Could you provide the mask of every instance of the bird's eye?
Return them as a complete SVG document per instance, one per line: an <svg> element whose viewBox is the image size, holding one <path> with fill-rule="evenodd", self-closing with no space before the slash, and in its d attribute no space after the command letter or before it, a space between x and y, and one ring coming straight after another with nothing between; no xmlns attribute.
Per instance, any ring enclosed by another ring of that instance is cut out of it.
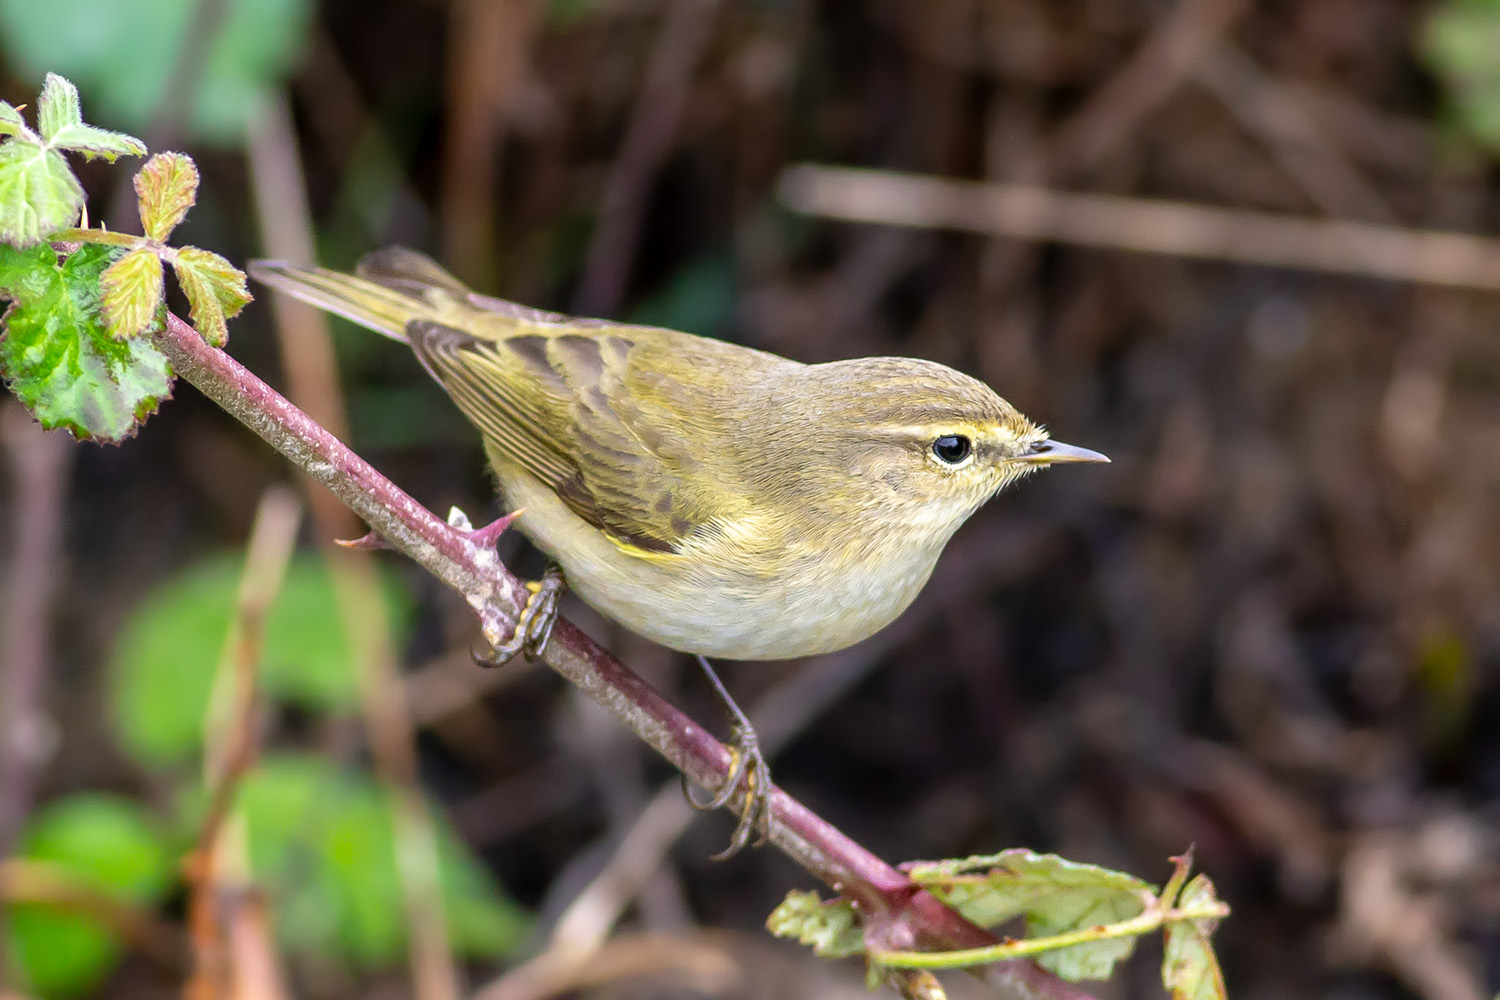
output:
<svg viewBox="0 0 1500 1000"><path fill-rule="evenodd" d="M961 463L971 454L972 446L970 439L964 436L956 435L947 435L937 438L932 447L933 454L940 460L951 465L957 465Z"/></svg>

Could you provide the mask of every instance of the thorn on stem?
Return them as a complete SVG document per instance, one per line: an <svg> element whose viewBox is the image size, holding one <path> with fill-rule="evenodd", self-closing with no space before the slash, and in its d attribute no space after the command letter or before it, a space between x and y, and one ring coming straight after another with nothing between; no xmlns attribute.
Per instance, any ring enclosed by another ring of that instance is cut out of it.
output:
<svg viewBox="0 0 1500 1000"><path fill-rule="evenodd" d="M525 507L499 518L483 528L468 531L468 536L470 541L477 546L484 548L494 548L501 536L519 516L525 512Z"/></svg>
<svg viewBox="0 0 1500 1000"><path fill-rule="evenodd" d="M391 550L395 548L387 540L374 531L371 531L361 538L349 540L343 539L335 539L335 544L345 548L370 551L383 550Z"/></svg>

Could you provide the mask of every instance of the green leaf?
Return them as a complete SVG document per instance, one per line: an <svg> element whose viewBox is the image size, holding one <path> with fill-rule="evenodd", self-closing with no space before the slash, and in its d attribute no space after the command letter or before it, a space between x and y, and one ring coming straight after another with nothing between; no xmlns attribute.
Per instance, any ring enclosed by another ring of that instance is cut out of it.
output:
<svg viewBox="0 0 1500 1000"><path fill-rule="evenodd" d="M767 919L766 928L777 937L794 938L801 944L811 946L818 956L830 958L839 958L864 953L865 947L861 926L852 904L842 898L824 902L815 891L790 891Z"/></svg>
<svg viewBox="0 0 1500 1000"><path fill-rule="evenodd" d="M103 307L107 328L112 336L118 339L135 337L152 326L162 304L164 275L161 261L155 250L149 247L141 247L127 253L107 268L102 277Z"/></svg>
<svg viewBox="0 0 1500 1000"><path fill-rule="evenodd" d="M0 101L0 136L31 136L30 131L18 109L7 102Z"/></svg>
<svg viewBox="0 0 1500 1000"><path fill-rule="evenodd" d="M159 768L194 761L201 751L204 721L216 668L236 604L242 557L225 554L205 560L152 588L126 621L112 657L110 709L115 729L124 747L145 766ZM265 697L313 712L349 712L358 706L357 682L333 586L322 558L303 554L293 560L278 596L266 615L260 679ZM387 577L383 590L390 615L398 625L410 619L409 602L395 577Z"/></svg>
<svg viewBox="0 0 1500 1000"><path fill-rule="evenodd" d="M247 287L245 274L219 255L196 247L185 247L177 251L173 265L179 283L189 301L191 318L196 329L213 346L223 346L228 337L226 318L236 315L252 298Z"/></svg>
<svg viewBox="0 0 1500 1000"><path fill-rule="evenodd" d="M84 192L63 157L54 150L14 137L0 145L0 241L19 247L35 246L55 231L71 226L78 220L84 201Z"/></svg>
<svg viewBox="0 0 1500 1000"><path fill-rule="evenodd" d="M49 70L67 75L87 94L101 121L136 132L147 131L163 106L198 4L177 0L0 0L0 37L5 37L6 60L12 74L39 78ZM200 73L192 83L185 124L190 140L225 146L242 146L249 127L297 65L308 40L313 8L312 0L225 0L213 38L191 42L202 47Z"/></svg>
<svg viewBox="0 0 1500 1000"><path fill-rule="evenodd" d="M97 793L82 793L52 802L33 816L21 837L21 856L33 861L49 863L65 876L128 903L148 905L160 900L173 878L173 854L166 838L145 810L126 799ZM5 930L23 989L47 998L76 996L94 990L117 961L122 950L112 931L92 918L42 905L22 903L7 909Z"/></svg>
<svg viewBox="0 0 1500 1000"><path fill-rule="evenodd" d="M81 106L78 91L71 81L50 71L46 76L38 101L36 114L38 129L44 141L52 144L58 132L67 127L82 124Z"/></svg>
<svg viewBox="0 0 1500 1000"><path fill-rule="evenodd" d="M1221 970L1209 940L1217 924L1217 920L1183 920L1168 923L1162 969L1163 982L1175 1000L1228 1000ZM1218 902L1213 885L1205 875L1199 874L1188 883L1178 904L1179 909Z"/></svg>
<svg viewBox="0 0 1500 1000"><path fill-rule="evenodd" d="M147 150L143 142L132 136L79 123L63 126L52 139L52 145L57 148L80 152L87 157L100 156L110 163L122 155L143 156Z"/></svg>
<svg viewBox="0 0 1500 1000"><path fill-rule="evenodd" d="M407 925L403 912L396 862L395 829L389 796L366 774L340 771L320 757L284 754L268 756L244 783L238 803L245 818L250 860L256 882L270 893L283 946L290 954L341 958L367 970L395 966L405 959ZM437 818L440 883L454 951L467 957L500 957L511 953L520 943L531 922L524 912L500 895L484 869L444 823Z"/></svg>
<svg viewBox="0 0 1500 1000"><path fill-rule="evenodd" d="M44 245L20 252L0 246L0 289L15 302L4 318L5 336L0 342L0 375L45 428L66 427L76 436L114 443L126 438L170 395L171 374L168 362L146 337L120 342L109 336L102 318L101 280L105 269L122 254L118 248L95 245L84 246L59 265L51 248Z"/></svg>
<svg viewBox="0 0 1500 1000"><path fill-rule="evenodd" d="M168 152L152 156L134 178L143 230L149 239L160 242L165 241L195 203L199 184L199 173L193 160L184 154Z"/></svg>
<svg viewBox="0 0 1500 1000"><path fill-rule="evenodd" d="M1029 938L1049 936L1129 919L1142 913L1153 890L1150 885L1131 875L1017 848L996 855L913 865L910 876L973 921L988 928L1024 914ZM1038 961L1054 973L1071 981L1108 978L1115 963L1131 954L1136 939L1127 937L1078 945L1038 956Z"/></svg>
<svg viewBox="0 0 1500 1000"><path fill-rule="evenodd" d="M1500 6L1486 0L1450 0L1434 7L1419 35L1419 48L1424 60L1448 87L1458 122L1475 140L1493 152L1500 152L1500 65L1493 57L1500 44Z"/></svg>

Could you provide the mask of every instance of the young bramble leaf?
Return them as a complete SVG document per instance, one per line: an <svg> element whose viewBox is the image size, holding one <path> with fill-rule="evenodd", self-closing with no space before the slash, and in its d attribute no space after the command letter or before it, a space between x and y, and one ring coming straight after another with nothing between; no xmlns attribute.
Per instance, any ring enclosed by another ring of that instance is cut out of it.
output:
<svg viewBox="0 0 1500 1000"><path fill-rule="evenodd" d="M1021 848L991 856L913 865L910 877L974 922L989 928L1024 913L1028 938L1046 937L1126 920L1142 914L1153 887L1134 876L1091 865L1070 862L1055 855L1039 855ZM1037 960L1052 972L1071 981L1108 978L1116 962L1129 956L1136 942L1132 936L1090 942L1039 955Z"/></svg>
<svg viewBox="0 0 1500 1000"><path fill-rule="evenodd" d="M79 243L87 243L102 244L130 249L139 246L142 238L130 234L101 229L88 229L70 228L54 232L49 238L48 242L56 244Z"/></svg>
<svg viewBox="0 0 1500 1000"><path fill-rule="evenodd" d="M164 277L161 261L155 250L149 247L140 247L129 252L109 266L102 275L103 306L104 316L110 335L119 340L137 336L151 326L162 303Z"/></svg>
<svg viewBox="0 0 1500 1000"><path fill-rule="evenodd" d="M78 91L70 81L54 73L47 73L38 101L36 114L38 129L44 141L52 145L57 133L66 127L82 124L81 106Z"/></svg>
<svg viewBox="0 0 1500 1000"><path fill-rule="evenodd" d="M144 232L149 239L163 243L195 202L199 181L199 175L194 161L188 156L172 151L153 155L136 175L134 185L139 201L139 210Z"/></svg>
<svg viewBox="0 0 1500 1000"><path fill-rule="evenodd" d="M0 101L0 136L11 135L30 136L30 131L17 108L4 101Z"/></svg>
<svg viewBox="0 0 1500 1000"><path fill-rule="evenodd" d="M80 152L87 157L98 156L110 162L123 155L139 156L146 153L146 147L141 140L126 134L107 130L81 123L73 123L61 127L51 139L51 145L57 148Z"/></svg>
<svg viewBox="0 0 1500 1000"><path fill-rule="evenodd" d="M37 112L38 126L45 144L51 148L73 150L88 156L100 156L110 161L122 155L144 155L146 148L139 138L91 126L83 122L78 91L70 81L54 73L48 73L39 99Z"/></svg>
<svg viewBox="0 0 1500 1000"><path fill-rule="evenodd" d="M252 298L247 288L245 274L219 255L194 247L185 247L177 251L173 266L179 283L189 301L193 324L209 343L215 346L223 346L228 337L226 318L236 315Z"/></svg>
<svg viewBox="0 0 1500 1000"><path fill-rule="evenodd" d="M55 231L71 226L78 220L84 201L84 192L61 155L54 150L28 142L18 135L0 145L0 241L19 248L34 246Z"/></svg>
<svg viewBox="0 0 1500 1000"><path fill-rule="evenodd" d="M95 245L84 246L59 265L52 249L45 244L22 251L0 246L0 290L15 302L4 317L4 338L0 340L0 376L45 428L65 427L76 436L114 443L128 436L170 394L171 372L167 361L147 337L118 342L108 334L103 322L100 284L104 270L121 255L120 249Z"/></svg>
<svg viewBox="0 0 1500 1000"><path fill-rule="evenodd" d="M1162 971L1163 984L1171 991L1174 1000L1228 1000L1222 973L1209 939L1217 923L1214 919L1175 920L1167 925ZM1186 909L1219 903L1213 885L1207 877L1201 874L1191 880L1182 892L1179 908Z"/></svg>
<svg viewBox="0 0 1500 1000"><path fill-rule="evenodd" d="M791 891L767 919L766 926L775 936L795 938L799 943L811 946L817 955L828 958L839 958L864 953L865 947L861 927L852 905L846 900L822 901L815 891Z"/></svg>

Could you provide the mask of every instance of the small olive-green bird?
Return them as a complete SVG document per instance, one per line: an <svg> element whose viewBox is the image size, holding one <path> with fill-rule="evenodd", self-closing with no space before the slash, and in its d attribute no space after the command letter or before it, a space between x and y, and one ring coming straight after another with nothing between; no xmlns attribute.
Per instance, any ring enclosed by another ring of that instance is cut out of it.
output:
<svg viewBox="0 0 1500 1000"><path fill-rule="evenodd" d="M420 361L479 430L506 504L523 510L515 525L561 567L568 586L600 612L643 636L676 650L739 660L788 659L839 650L868 637L895 619L915 599L954 530L1004 486L1051 463L1108 461L1105 455L1057 442L981 382L938 363L888 356L807 365L766 352L671 330L562 316L475 293L426 256L394 247L365 257L354 275L265 261L250 266L258 280L411 346Z"/></svg>

